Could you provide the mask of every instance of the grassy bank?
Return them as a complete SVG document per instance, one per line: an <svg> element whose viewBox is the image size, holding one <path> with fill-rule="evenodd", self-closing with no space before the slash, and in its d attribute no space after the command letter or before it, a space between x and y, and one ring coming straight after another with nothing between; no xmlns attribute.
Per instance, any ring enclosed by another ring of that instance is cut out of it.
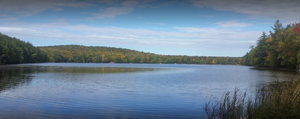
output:
<svg viewBox="0 0 300 119"><path fill-rule="evenodd" d="M224 94L222 98L218 100L213 100L206 103L203 107L207 114L209 119L291 119L300 118L300 78L298 77L285 82L275 82L268 85L258 90L256 94L253 98L246 98L248 93L244 92L244 93L236 89L232 92L228 92Z"/></svg>

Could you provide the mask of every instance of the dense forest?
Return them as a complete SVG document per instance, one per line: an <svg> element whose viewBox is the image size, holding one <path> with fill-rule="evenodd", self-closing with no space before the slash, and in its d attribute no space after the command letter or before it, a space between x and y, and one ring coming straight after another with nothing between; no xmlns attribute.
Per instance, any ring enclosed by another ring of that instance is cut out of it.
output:
<svg viewBox="0 0 300 119"><path fill-rule="evenodd" d="M163 55L159 55L151 53L147 53L126 49L119 48L103 47L95 47L89 46L91 47L76 45L65 45L63 46L55 46L39 47L42 51L48 54L48 58L50 62L75 62L90 63L88 62L97 63L107 63L111 62L118 63L160 63L171 64L175 63L180 64L239 64L241 58L237 57L217 57L195 56L179 56Z"/></svg>
<svg viewBox="0 0 300 119"><path fill-rule="evenodd" d="M278 19L274 25L275 26L272 26L273 31L270 31L270 33L268 36L264 31L262 34L260 38L259 38L255 47L254 46L250 47L252 48L242 59L241 64L254 66L259 67L268 67L276 69L280 68L299 69L300 57L300 23L296 23L290 24L283 28L282 23L280 23Z"/></svg>
<svg viewBox="0 0 300 119"><path fill-rule="evenodd" d="M38 48L34 47L31 43L22 41L16 38L10 37L6 35L0 33L0 64L12 64L23 63L27 63L48 62L47 55Z"/></svg>
<svg viewBox="0 0 300 119"><path fill-rule="evenodd" d="M16 38L10 37L6 35L0 33L0 64L10 64L27 63L50 62L65 62L94 63L108 63L112 62L117 63L164 63L169 64L173 63L184 64L239 64L242 58L238 57L217 57L195 56L179 56L163 55L159 55L151 53L146 53L127 49L106 47L96 47L90 46L70 45L52 46L38 47L34 47L31 43L22 41Z"/></svg>

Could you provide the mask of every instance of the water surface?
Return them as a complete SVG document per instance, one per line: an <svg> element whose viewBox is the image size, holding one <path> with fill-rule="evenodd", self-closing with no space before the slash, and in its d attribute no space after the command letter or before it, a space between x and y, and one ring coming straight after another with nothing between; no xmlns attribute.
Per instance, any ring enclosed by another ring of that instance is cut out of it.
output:
<svg viewBox="0 0 300 119"><path fill-rule="evenodd" d="M87 118L170 118L174 119L179 118L206 118L205 112L202 108L204 103L212 96L217 97L221 97L224 92L233 90L236 87L253 93L257 87L270 82L287 78L296 74L292 72L273 71L263 70L255 70L250 67L244 66L220 65L196 65L174 64L112 64L90 63L43 63L41 64L32 64L10 65L0 66L0 118Z"/></svg>

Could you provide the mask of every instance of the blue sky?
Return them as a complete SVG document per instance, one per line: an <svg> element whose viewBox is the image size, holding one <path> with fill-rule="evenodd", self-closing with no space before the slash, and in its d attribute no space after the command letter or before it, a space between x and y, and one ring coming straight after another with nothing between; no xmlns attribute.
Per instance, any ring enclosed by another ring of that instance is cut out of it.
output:
<svg viewBox="0 0 300 119"><path fill-rule="evenodd" d="M12 36L31 43L36 46L63 45L73 44L89 46L97 46L118 47L159 54L168 55L212 56L242 56L250 50L248 46L255 45L257 40L263 32L269 33L273 24L278 18L284 25L292 23L299 22L300 1L292 0L251 0L253 1L245 0L46 0L0 0L0 32L7 35Z"/></svg>

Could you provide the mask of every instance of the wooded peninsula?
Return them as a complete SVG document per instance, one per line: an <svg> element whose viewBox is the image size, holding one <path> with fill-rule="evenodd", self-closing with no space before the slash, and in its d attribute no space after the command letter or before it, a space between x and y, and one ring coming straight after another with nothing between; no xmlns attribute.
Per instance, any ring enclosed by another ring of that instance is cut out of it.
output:
<svg viewBox="0 0 300 119"><path fill-rule="evenodd" d="M277 20L274 25L275 26L270 27L274 30L269 32L271 33L268 36L264 31L261 36L258 40L256 46L257 47L252 46L249 48L252 48L250 52L245 55L242 59L241 64L245 65L249 65L259 67L267 67L275 69L280 69L284 68L291 69L299 69L300 57L300 23L296 23L290 24L285 27L283 27L281 23Z"/></svg>

